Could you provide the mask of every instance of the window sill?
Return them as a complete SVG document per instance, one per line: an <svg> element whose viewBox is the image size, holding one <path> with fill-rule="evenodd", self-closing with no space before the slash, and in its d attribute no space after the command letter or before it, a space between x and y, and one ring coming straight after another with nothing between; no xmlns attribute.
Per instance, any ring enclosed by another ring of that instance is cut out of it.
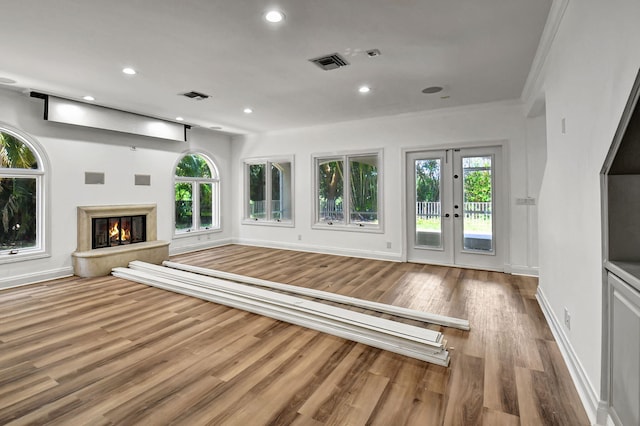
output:
<svg viewBox="0 0 640 426"><path fill-rule="evenodd" d="M380 234L384 233L383 227L380 225L374 227L370 225L361 226L357 224L351 224L347 225L343 224L336 224L330 225L326 223L316 223L312 225L312 229L325 230L331 230L352 232L375 233Z"/></svg>
<svg viewBox="0 0 640 426"><path fill-rule="evenodd" d="M253 225L266 226L283 227L287 227L292 228L295 226L293 220L281 221L275 221L259 220L247 219L243 219L242 222L243 225Z"/></svg>
<svg viewBox="0 0 640 426"><path fill-rule="evenodd" d="M10 254L7 252L0 254L0 264L5 264L32 260L50 257L49 253L43 250L25 250L16 254Z"/></svg>
<svg viewBox="0 0 640 426"><path fill-rule="evenodd" d="M212 228L210 229L197 230L189 231L185 231L177 233L174 232L173 237L174 239L187 238L195 236L198 236L222 232L222 228Z"/></svg>

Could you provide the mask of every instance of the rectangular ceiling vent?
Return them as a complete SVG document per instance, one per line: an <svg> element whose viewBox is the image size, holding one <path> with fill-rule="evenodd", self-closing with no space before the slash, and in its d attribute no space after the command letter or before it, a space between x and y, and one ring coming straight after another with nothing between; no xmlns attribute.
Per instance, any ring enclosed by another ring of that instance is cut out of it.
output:
<svg viewBox="0 0 640 426"><path fill-rule="evenodd" d="M209 95L204 94L199 92L193 91L189 91L191 92L184 93L181 95L192 99L199 100L203 100L209 98Z"/></svg>
<svg viewBox="0 0 640 426"><path fill-rule="evenodd" d="M310 59L310 62L314 63L318 66L324 70L331 70L335 69L349 65L349 63L342 57L337 53L327 55L313 59Z"/></svg>

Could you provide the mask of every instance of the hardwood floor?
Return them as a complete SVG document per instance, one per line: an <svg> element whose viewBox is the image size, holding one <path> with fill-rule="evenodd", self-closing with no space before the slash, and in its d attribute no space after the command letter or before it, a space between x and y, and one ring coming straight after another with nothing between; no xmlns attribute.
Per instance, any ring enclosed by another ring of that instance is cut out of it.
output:
<svg viewBox="0 0 640 426"><path fill-rule="evenodd" d="M537 279L490 272L423 265L397 263L240 246L227 246L171 258L176 261L447 315L470 319L471 332L432 326L446 335L451 355L451 367L445 368L234 309L112 277L85 279L76 277L0 291L0 424L105 425L111 424L262 425L589 425L588 420L558 349L535 298Z"/></svg>

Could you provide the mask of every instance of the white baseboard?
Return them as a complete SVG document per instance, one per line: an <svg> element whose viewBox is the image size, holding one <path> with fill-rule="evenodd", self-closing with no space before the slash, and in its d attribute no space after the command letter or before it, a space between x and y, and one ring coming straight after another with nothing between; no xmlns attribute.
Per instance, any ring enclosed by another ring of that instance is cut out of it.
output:
<svg viewBox="0 0 640 426"><path fill-rule="evenodd" d="M509 269L508 273L515 275L519 275L537 277L539 276L539 267L533 267L522 265L509 265ZM504 272L507 272L506 267Z"/></svg>
<svg viewBox="0 0 640 426"><path fill-rule="evenodd" d="M174 246L174 242L171 243L169 251L169 255L174 255L183 254L216 247L232 244L233 242L231 238L224 238L226 239L211 240L199 241L195 243L182 246Z"/></svg>
<svg viewBox="0 0 640 426"><path fill-rule="evenodd" d="M257 240L240 238L233 241L234 244L272 248L324 254L379 260L383 260L397 262L402 262L402 256L398 253L392 253L368 250L349 249L345 249L333 247L278 242L262 240Z"/></svg>
<svg viewBox="0 0 640 426"><path fill-rule="evenodd" d="M73 268L70 266L44 271L42 271L4 278L0 279L0 289L4 289L27 285L50 280L72 276L73 274Z"/></svg>
<svg viewBox="0 0 640 426"><path fill-rule="evenodd" d="M589 379L572 345L562 327L560 322L554 313L542 289L538 287L536 297L549 326L555 339L572 378L589 419L592 424L597 424L598 412L601 405L598 394Z"/></svg>

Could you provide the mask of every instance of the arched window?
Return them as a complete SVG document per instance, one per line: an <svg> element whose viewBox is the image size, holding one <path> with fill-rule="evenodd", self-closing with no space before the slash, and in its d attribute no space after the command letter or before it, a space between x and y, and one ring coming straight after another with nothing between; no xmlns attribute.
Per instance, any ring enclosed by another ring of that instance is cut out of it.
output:
<svg viewBox="0 0 640 426"><path fill-rule="evenodd" d="M196 153L190 153L182 157L175 170L175 234L181 234L199 231L215 230L220 228L219 201L219 176L215 164L208 158L202 154Z"/></svg>
<svg viewBox="0 0 640 426"><path fill-rule="evenodd" d="M7 126L0 124L0 263L34 257L45 253L44 228L44 183L45 173L42 157L36 149L34 143L26 136Z"/></svg>

